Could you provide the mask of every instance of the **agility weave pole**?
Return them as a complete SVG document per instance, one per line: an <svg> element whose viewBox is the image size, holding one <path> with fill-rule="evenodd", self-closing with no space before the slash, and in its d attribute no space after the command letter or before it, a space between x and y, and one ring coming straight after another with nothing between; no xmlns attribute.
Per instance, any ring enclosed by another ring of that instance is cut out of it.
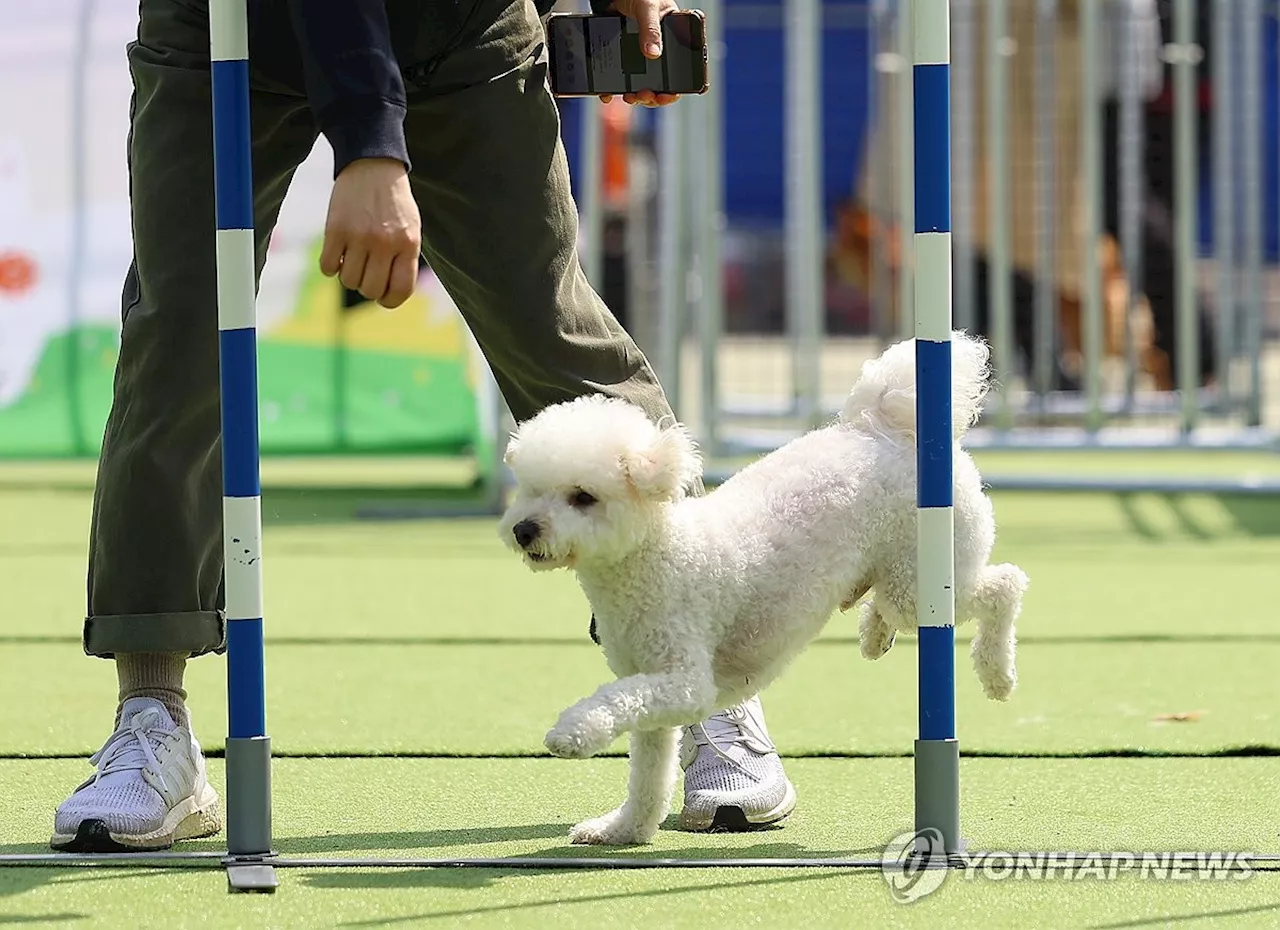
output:
<svg viewBox="0 0 1280 930"><path fill-rule="evenodd" d="M959 752L955 720L955 635L953 471L951 352L952 311L950 65L949 0L916 0L912 3L914 126L914 281L917 401L917 581L919 734L915 744L915 821L917 852L954 854L960 850L959 803ZM931 847L940 840L942 850Z"/></svg>
<svg viewBox="0 0 1280 930"><path fill-rule="evenodd" d="M260 486L257 417L255 255L245 0L210 0L210 17L217 222L217 253L223 432L229 727L226 760L228 875L232 888L275 888L271 839L270 746L265 725ZM919 738L915 744L915 824L918 835L937 830L943 848L916 851L951 854L959 848L959 750L955 736L954 629L951 392L951 309L949 0L913 0L915 120L915 283L917 354L918 501ZM851 867L870 867L872 860L842 860ZM582 860L586 867L608 867L595 858Z"/></svg>
<svg viewBox="0 0 1280 930"><path fill-rule="evenodd" d="M229 731L226 750L227 852L0 855L0 867L225 868L232 890L275 890L277 868L499 868L503 869L808 868L884 869L883 856L864 857L680 859L619 856L468 858L343 858L279 856L272 850L270 740L266 733L261 500L257 411L255 242L249 102L246 0L209 0L210 20L224 494L224 531ZM930 846L924 867L959 865L949 855L958 849L958 746L955 739L952 478L951 458L948 0L913 0L916 26L916 250L919 506L920 737L916 742L916 830L938 830L947 856Z"/></svg>
<svg viewBox="0 0 1280 930"><path fill-rule="evenodd" d="M217 223L217 252L223 431L229 726L227 748L228 873L232 887L275 887L271 846L270 750L265 721L260 489L257 421L255 261L246 0L210 0L210 16ZM951 402L950 64L949 0L912 0L914 83L915 286L917 353L918 507L919 737L915 744L915 824L918 835L937 830L943 848L917 851L955 853L959 848L959 751L955 733L954 585Z"/></svg>
<svg viewBox="0 0 1280 930"><path fill-rule="evenodd" d="M229 882L235 889L270 889L276 886L274 872L259 860L271 854L271 796L270 743L265 724L265 675L258 417L255 246L246 0L210 0L209 6L216 211L216 245L223 467L225 579L227 634L228 732L226 751L226 818Z"/></svg>

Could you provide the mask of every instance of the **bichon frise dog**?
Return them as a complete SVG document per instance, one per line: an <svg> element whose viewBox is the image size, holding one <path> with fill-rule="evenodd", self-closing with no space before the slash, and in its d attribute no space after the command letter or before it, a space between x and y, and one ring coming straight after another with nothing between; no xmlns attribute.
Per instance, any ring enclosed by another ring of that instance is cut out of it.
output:
<svg viewBox="0 0 1280 930"><path fill-rule="evenodd" d="M865 364L837 422L804 435L752 464L705 497L686 496L701 474L701 460L685 427L654 424L637 406L596 394L549 407L517 428L505 456L517 482L514 497L501 522L500 534L533 570L573 569L590 603L608 665L617 678L564 712L544 740L551 753L566 758L588 758L631 733L629 797L618 809L572 828L574 843L633 844L650 842L670 808L681 728L759 693L818 634L835 611L860 604L860 652L872 660L889 650L896 632L916 630L915 575L917 544L914 341L908 339ZM1029 579L1017 566L988 564L996 533L993 512L974 463L958 442L976 420L989 381L986 343L957 332L952 340L956 618L978 621L970 657L987 697L1004 701L1016 686L1014 626Z"/></svg>

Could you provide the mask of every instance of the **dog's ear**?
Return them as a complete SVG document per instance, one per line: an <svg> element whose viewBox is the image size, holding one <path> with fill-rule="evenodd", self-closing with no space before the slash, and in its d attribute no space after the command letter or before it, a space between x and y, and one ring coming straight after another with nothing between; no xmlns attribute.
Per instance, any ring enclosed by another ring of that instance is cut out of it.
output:
<svg viewBox="0 0 1280 930"><path fill-rule="evenodd" d="M623 457L622 464L629 484L641 498L658 501L677 501L701 475L701 458L688 431L683 425L677 424L657 429L651 442L628 451Z"/></svg>
<svg viewBox="0 0 1280 930"><path fill-rule="evenodd" d="M514 465L515 458L520 442L520 434L518 430L509 434L503 453L503 464L510 468Z"/></svg>

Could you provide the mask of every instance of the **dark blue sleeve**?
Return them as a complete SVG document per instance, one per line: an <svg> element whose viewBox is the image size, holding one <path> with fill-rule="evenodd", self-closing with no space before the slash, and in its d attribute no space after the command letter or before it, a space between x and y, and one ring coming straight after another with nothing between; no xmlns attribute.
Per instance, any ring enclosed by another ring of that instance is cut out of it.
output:
<svg viewBox="0 0 1280 930"><path fill-rule="evenodd" d="M406 105L404 84L391 41L384 0L288 0L292 22L302 57L307 95L320 127L334 151L334 177L356 158L380 157L397 159L410 166L403 127Z"/></svg>

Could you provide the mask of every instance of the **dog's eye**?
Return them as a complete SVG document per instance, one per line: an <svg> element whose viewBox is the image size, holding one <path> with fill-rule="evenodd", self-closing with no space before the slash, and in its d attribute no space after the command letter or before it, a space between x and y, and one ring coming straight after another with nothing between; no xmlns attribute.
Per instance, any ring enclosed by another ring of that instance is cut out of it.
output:
<svg viewBox="0 0 1280 930"><path fill-rule="evenodd" d="M570 496L570 502L574 507L585 508L590 506L597 502L597 498L590 493L584 490L578 489Z"/></svg>

